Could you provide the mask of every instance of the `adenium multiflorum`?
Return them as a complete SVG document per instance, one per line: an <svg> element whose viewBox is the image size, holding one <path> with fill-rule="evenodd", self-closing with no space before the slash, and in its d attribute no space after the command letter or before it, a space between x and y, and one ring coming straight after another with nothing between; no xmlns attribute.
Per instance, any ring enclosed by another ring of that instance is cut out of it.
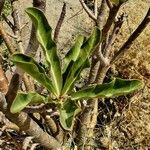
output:
<svg viewBox="0 0 150 150"><path fill-rule="evenodd" d="M90 58L96 47L101 41L101 31L96 27L88 38L81 35L78 36L74 44L66 55L63 60L63 67L57 54L57 47L55 43L52 38L52 29L49 25L47 20L43 12L36 8L32 7L33 8L27 8L26 11L35 26L37 38L43 50L45 56L46 62L49 68L49 74L31 57L18 52L11 57L11 60L16 66L20 68L31 76L39 83L46 88L49 94L45 95L39 94L35 92L30 92L26 93L22 92L19 92L14 100L10 109L12 113L18 113L22 110L28 105L46 103L54 103L57 108L59 112L59 120L62 126L66 130L72 130L75 116L82 110L81 105L78 103L83 100L99 98L106 98L118 96L132 92L136 90L142 86L142 82L138 80L126 80L117 78L113 79L110 83L100 84L95 84L87 86L81 90L75 91L74 89L76 81L80 79L81 72L86 68L90 67Z"/></svg>

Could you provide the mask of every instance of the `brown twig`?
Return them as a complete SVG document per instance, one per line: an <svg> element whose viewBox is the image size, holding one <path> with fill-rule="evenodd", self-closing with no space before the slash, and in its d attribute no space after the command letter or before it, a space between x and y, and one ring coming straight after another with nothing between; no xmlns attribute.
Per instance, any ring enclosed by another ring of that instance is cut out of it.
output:
<svg viewBox="0 0 150 150"><path fill-rule="evenodd" d="M102 31L103 38L104 36L106 39L107 35L107 34L111 27L113 23L118 12L121 5L117 5L119 6L114 6L110 9L108 19L107 17L107 21Z"/></svg>
<svg viewBox="0 0 150 150"><path fill-rule="evenodd" d="M1 22L0 25L0 34L1 34L8 49L10 53L11 54L15 53L17 50L16 49L12 44L12 43L7 35L7 33L6 33L4 28Z"/></svg>
<svg viewBox="0 0 150 150"><path fill-rule="evenodd" d="M118 19L114 24L114 26L111 34L108 39L108 42L105 47L103 51L104 51L104 56L107 58L109 58L110 55L112 51L111 52L111 48L114 42L115 41L119 31L120 31L121 28L123 24L125 15L124 12L122 15L118 17Z"/></svg>
<svg viewBox="0 0 150 150"><path fill-rule="evenodd" d="M8 81L6 76L3 70L2 65L3 60L0 54L0 92L5 93L7 92L8 88Z"/></svg>
<svg viewBox="0 0 150 150"><path fill-rule="evenodd" d="M0 25L0 34L1 34L8 49L10 53L10 54L14 54L17 50L13 45L11 41L10 40L10 39L7 34L6 31L5 31L3 26L1 22ZM22 77L26 88L28 90L32 90L33 89L27 76L28 75L23 75L22 72L18 72L24 76ZM19 42L21 47L20 48L22 47L23 50L22 42ZM17 33L17 35L15 35L18 40L18 34L20 33ZM17 69L15 72L18 71ZM13 29L14 33L15 33L15 32Z"/></svg>
<svg viewBox="0 0 150 150"><path fill-rule="evenodd" d="M19 85L20 79L18 74L15 74L12 79L8 89L9 89L6 95L6 100L4 94L0 93L0 106L1 110L9 120L16 124L20 129L24 131L31 136L33 136L37 143L38 142L45 148L49 150L54 150L59 149L57 150L62 150L61 146L56 139L51 136L45 132L39 127L37 123L32 120L26 113L22 112L15 114L10 113L10 108L11 104L13 101L17 93Z"/></svg>
<svg viewBox="0 0 150 150"><path fill-rule="evenodd" d="M113 6L112 5L110 1L111 0L106 0L107 6L110 8L108 9L112 9Z"/></svg>
<svg viewBox="0 0 150 150"><path fill-rule="evenodd" d="M96 21L97 19L95 15L94 13L93 15L93 13L88 7L85 3L84 0L79 0L83 8L92 20Z"/></svg>
<svg viewBox="0 0 150 150"><path fill-rule="evenodd" d="M13 31L14 29L15 28L13 23L4 15L6 14L2 14L2 16L4 20Z"/></svg>
<svg viewBox="0 0 150 150"><path fill-rule="evenodd" d="M47 104L43 104L36 106L28 106L22 110L27 113L41 113L45 112L49 109L51 109L51 110L56 108L55 104L54 103L50 104L49 103ZM53 111L52 110L51 114L55 113Z"/></svg>
<svg viewBox="0 0 150 150"><path fill-rule="evenodd" d="M88 80L88 84L90 84L94 83L96 76L99 66L99 62L96 55L93 55L92 58L92 63L91 64L90 71Z"/></svg>
<svg viewBox="0 0 150 150"><path fill-rule="evenodd" d="M63 4L65 5L63 5L61 13L58 21L54 32L54 40L57 44L58 40L58 36L63 22L66 14L66 3Z"/></svg>
<svg viewBox="0 0 150 150"><path fill-rule="evenodd" d="M0 17L1 15L5 1L6 0L1 0L0 3Z"/></svg>
<svg viewBox="0 0 150 150"><path fill-rule="evenodd" d="M102 0L100 8L98 10L97 25L100 29L101 30L102 30L104 25L106 12L107 11L106 7L107 9L106 0Z"/></svg>
<svg viewBox="0 0 150 150"><path fill-rule="evenodd" d="M96 0L94 0L94 14L97 19L98 13L98 1Z"/></svg>
<svg viewBox="0 0 150 150"><path fill-rule="evenodd" d="M116 52L115 56L113 57L110 63L113 64L117 59L118 61L118 57L119 58L123 55L125 54L123 53L126 53L133 43L137 38L143 31L147 26L150 22L150 8L149 8L145 17L141 23L137 28L128 39L119 50L120 51Z"/></svg>
<svg viewBox="0 0 150 150"><path fill-rule="evenodd" d="M12 16L14 23L14 28L12 28L13 31L15 36L17 37L16 41L17 41L18 48L21 53L24 53L24 49L22 41L21 33L20 28L21 27L20 18L19 12L17 8L18 8L18 2L13 0L11 1L12 9Z"/></svg>
<svg viewBox="0 0 150 150"><path fill-rule="evenodd" d="M12 77L12 78L9 85L8 90L5 97L6 97L7 105L8 103L7 109L10 110L10 108L12 104L12 103L15 98L17 94L17 92L19 88L20 80L21 82L19 74L15 73Z"/></svg>
<svg viewBox="0 0 150 150"><path fill-rule="evenodd" d="M36 30L33 24L32 25L31 32L29 41L26 51L25 49L25 54L29 55L33 57L34 57L38 49L39 45L39 43L36 37ZM44 12L45 12L46 2L46 0L33 0L33 7L37 7L38 8Z"/></svg>
<svg viewBox="0 0 150 150"><path fill-rule="evenodd" d="M39 127L37 123L32 120L26 113L22 112L18 114L12 114L7 110L3 108L5 107L2 107L2 103L3 105L5 100L6 101L4 96L1 95L1 92L0 94L0 108L2 108L1 110L11 122L15 123L21 130L26 132L28 135L33 136L35 141L40 143L45 149L50 150L62 150L61 144L54 138L45 132Z"/></svg>

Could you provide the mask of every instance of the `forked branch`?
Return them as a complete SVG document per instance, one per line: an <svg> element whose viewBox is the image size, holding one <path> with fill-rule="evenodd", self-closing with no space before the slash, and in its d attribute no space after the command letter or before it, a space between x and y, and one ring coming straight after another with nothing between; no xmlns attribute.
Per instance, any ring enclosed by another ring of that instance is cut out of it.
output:
<svg viewBox="0 0 150 150"><path fill-rule="evenodd" d="M128 39L118 51L117 53L116 51L116 53L112 60L111 59L111 64L112 64L125 53L126 53L133 43L139 36L147 26L150 22L150 8L149 8L145 17L141 23L137 28Z"/></svg>

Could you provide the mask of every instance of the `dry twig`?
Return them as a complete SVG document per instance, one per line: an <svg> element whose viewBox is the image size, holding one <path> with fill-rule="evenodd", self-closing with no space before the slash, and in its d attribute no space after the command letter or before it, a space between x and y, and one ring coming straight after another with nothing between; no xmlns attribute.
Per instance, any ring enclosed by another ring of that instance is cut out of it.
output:
<svg viewBox="0 0 150 150"><path fill-rule="evenodd" d="M54 40L57 44L58 40L58 36L63 22L66 14L66 3L63 4L65 5L63 5L61 13L58 21L55 29L54 36Z"/></svg>

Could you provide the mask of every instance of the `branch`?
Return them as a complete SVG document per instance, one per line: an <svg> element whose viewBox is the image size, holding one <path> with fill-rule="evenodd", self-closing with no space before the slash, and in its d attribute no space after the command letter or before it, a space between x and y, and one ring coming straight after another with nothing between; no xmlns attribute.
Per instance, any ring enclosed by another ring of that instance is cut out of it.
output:
<svg viewBox="0 0 150 150"><path fill-rule="evenodd" d="M66 4L65 2L62 8L61 14L57 23L54 33L54 40L57 44L58 40L58 36L63 22L66 14Z"/></svg>
<svg viewBox="0 0 150 150"><path fill-rule="evenodd" d="M13 101L15 98L17 94L17 90L18 92L20 82L21 82L19 74L15 73L12 77L9 85L8 90L5 97L6 97L6 101L8 105L7 108L9 111L11 106L13 102Z"/></svg>
<svg viewBox="0 0 150 150"><path fill-rule="evenodd" d="M85 0L79 0L83 8L92 20L96 21L97 19L95 15L93 13L87 6L84 1Z"/></svg>
<svg viewBox="0 0 150 150"><path fill-rule="evenodd" d="M108 43L106 45L104 49L104 55L106 58L110 58L109 57L112 51L111 50L112 46L114 42L117 37L118 33L120 30L123 24L125 15L124 12L120 17L116 18L119 20L116 21L111 34L108 39Z"/></svg>
<svg viewBox="0 0 150 150"><path fill-rule="evenodd" d="M98 11L97 24L97 26L101 29L103 29L104 24L105 20L105 17L107 9L105 8L107 8L106 1L107 0L102 0L101 5Z"/></svg>
<svg viewBox="0 0 150 150"><path fill-rule="evenodd" d="M25 112L28 113L41 113L46 112L49 108L51 110L56 108L56 107L54 103L48 104L50 103L46 104L42 104L37 106L28 106L22 110ZM54 114L54 111L51 111L49 115L52 116L50 115Z"/></svg>
<svg viewBox="0 0 150 150"><path fill-rule="evenodd" d="M12 114L8 111L1 110L3 111L3 112L10 121L16 124L17 124L17 125L21 130L26 132L28 135L33 136L35 141L41 144L45 149L50 150L62 150L60 143L58 143L58 141L50 135L45 132L39 127L37 123L32 120L26 113L22 112L18 114ZM6 100L1 98L0 101L0 105L1 107L2 101Z"/></svg>
<svg viewBox="0 0 150 150"><path fill-rule="evenodd" d="M2 14L2 16L4 20L13 31L14 29L15 28L13 24L5 15L6 14Z"/></svg>
<svg viewBox="0 0 150 150"><path fill-rule="evenodd" d="M6 33L4 28L1 22L0 23L0 36L1 34L7 47L11 55L12 54L14 53L18 50L10 43L12 43L8 36L7 37L7 33Z"/></svg>
<svg viewBox="0 0 150 150"><path fill-rule="evenodd" d="M54 138L45 132L39 127L37 123L32 120L27 114L23 112L15 114L10 113L10 107L17 93L19 85L20 79L18 74L15 74L12 79L9 86L9 89L6 95L6 100L4 94L0 93L0 106L1 110L11 122L15 123L20 129L24 131L31 136L33 136L36 141L37 142L38 142L45 148L49 150L54 150L59 149L57 150L62 150L60 143Z"/></svg>
<svg viewBox="0 0 150 150"><path fill-rule="evenodd" d="M125 54L123 53L126 53L133 43L137 38L143 31L147 26L150 22L150 8L149 8L145 17L141 23L137 28L128 39L119 50L112 59L111 61L111 65L112 64L117 60L123 55Z"/></svg>
<svg viewBox="0 0 150 150"><path fill-rule="evenodd" d="M6 0L1 0L0 3L0 15L1 15L5 1Z"/></svg>
<svg viewBox="0 0 150 150"><path fill-rule="evenodd" d="M36 37L36 30L33 24L32 25L31 32L29 41L26 51L25 49L25 54L29 55L33 57L34 57L36 53L39 46L39 43ZM37 7L38 8L44 12L45 12L46 2L46 0L33 0L33 7Z"/></svg>
<svg viewBox="0 0 150 150"><path fill-rule="evenodd" d="M96 0L94 0L94 14L97 19L98 13L98 1Z"/></svg>
<svg viewBox="0 0 150 150"><path fill-rule="evenodd" d="M113 6L112 5L110 1L111 0L106 0L107 6L110 8L108 9L112 9Z"/></svg>
<svg viewBox="0 0 150 150"><path fill-rule="evenodd" d="M1 54L0 56L0 92L5 93L7 92L8 88L8 81L6 76L3 70L2 65L3 60L2 59Z"/></svg>
<svg viewBox="0 0 150 150"><path fill-rule="evenodd" d="M13 1L12 4L12 9L13 13L12 11L12 17L14 22L14 26L13 30L14 34L17 38L16 40L17 42L18 48L21 53L24 53L24 49L22 41L21 33L20 26L21 28L20 19L19 11L17 10L18 4L17 6L17 1Z"/></svg>
<svg viewBox="0 0 150 150"><path fill-rule="evenodd" d="M1 34L8 49L11 55L12 54L14 53L18 50L12 45L12 41L11 43L10 39L5 31L4 26L3 28L2 23L0 23L0 34ZM21 72L17 70L16 71L23 76L23 79L26 89L29 90L31 89L31 86L28 78L27 75L23 75L22 72Z"/></svg>
<svg viewBox="0 0 150 150"><path fill-rule="evenodd" d="M102 34L105 39L106 39L108 31L110 30L111 26L113 23L118 12L121 5L117 5L119 6L114 6L110 9L109 16L108 15L107 21L102 31Z"/></svg>
<svg viewBox="0 0 150 150"><path fill-rule="evenodd" d="M90 84L94 83L96 76L99 66L99 63L96 55L93 55L92 57L92 61L90 69L90 71L88 79L88 84Z"/></svg>

